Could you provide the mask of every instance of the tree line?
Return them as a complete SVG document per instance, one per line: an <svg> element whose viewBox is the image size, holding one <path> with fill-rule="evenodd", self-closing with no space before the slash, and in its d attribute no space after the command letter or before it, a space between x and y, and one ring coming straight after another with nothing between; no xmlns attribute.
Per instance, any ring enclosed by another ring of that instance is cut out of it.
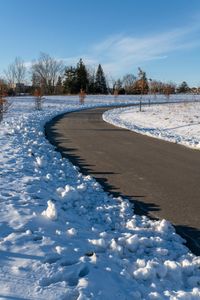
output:
<svg viewBox="0 0 200 300"><path fill-rule="evenodd" d="M82 59L77 62L76 66L65 66L62 61L56 59L45 53L41 53L38 58L38 59L32 62L31 66L28 68L22 59L18 57L8 67L4 72L4 77L0 78L0 95L14 95L27 94L46 95L79 94L81 91L87 94L112 94L116 95L121 94L133 94L144 95L149 93L154 94L164 94L169 95L175 93L195 93L199 92L199 88L190 88L184 80L179 86L172 82L165 83L160 81L154 80L147 78L146 72L139 68L136 76L133 74L128 74L116 80L113 79L109 80L105 74L102 66L100 63L96 69L86 66ZM26 83L28 80L29 84Z"/></svg>

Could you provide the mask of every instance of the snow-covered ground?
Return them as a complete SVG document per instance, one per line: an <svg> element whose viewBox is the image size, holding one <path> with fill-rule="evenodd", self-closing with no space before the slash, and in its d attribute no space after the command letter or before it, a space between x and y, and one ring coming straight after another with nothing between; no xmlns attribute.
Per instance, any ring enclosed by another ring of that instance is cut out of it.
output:
<svg viewBox="0 0 200 300"><path fill-rule="evenodd" d="M200 149L200 102L193 102L191 103L187 102L185 103L178 103L172 104L143 106L141 113L138 107L114 109L104 113L103 118L106 121L117 126L123 127L136 132L172 142L181 144L185 146L197 149Z"/></svg>
<svg viewBox="0 0 200 300"><path fill-rule="evenodd" d="M53 117L60 113L104 104L113 101L109 97L95 101L91 96L83 106L78 105L78 98L61 98L51 97L46 100L42 111L35 111L33 100L29 98L16 98L11 109L0 124L0 268L0 299L31 299L78 300L93 299L97 300L154 299L173 299L195 300L200 299L200 258L195 256L184 246L183 241L175 232L173 227L166 221L152 221L146 218L135 215L133 207L126 199L116 198L107 195L91 176L84 176L67 159L63 158L45 138L44 131L44 124Z"/></svg>

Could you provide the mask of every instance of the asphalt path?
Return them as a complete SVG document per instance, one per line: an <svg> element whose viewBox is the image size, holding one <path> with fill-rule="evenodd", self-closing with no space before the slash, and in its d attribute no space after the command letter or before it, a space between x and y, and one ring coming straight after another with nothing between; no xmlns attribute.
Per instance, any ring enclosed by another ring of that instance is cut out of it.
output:
<svg viewBox="0 0 200 300"><path fill-rule="evenodd" d="M46 124L46 135L50 142L56 146L57 150L61 152L63 156L71 160L73 164L79 166L82 173L91 175L97 179L106 191L116 196L123 196L134 202L136 214L146 215L154 219L160 219L164 218L172 222L179 234L186 239L187 245L193 253L200 255L200 152L172 143L167 142L135 133L128 130L116 127L107 123L102 120L102 115L108 108L93 109L70 113L58 116L50 122Z"/></svg>

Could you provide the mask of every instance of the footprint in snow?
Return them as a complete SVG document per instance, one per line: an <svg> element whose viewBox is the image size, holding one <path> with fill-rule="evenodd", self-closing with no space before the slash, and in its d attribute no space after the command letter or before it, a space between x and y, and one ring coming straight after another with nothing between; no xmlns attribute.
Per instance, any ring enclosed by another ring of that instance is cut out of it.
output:
<svg viewBox="0 0 200 300"><path fill-rule="evenodd" d="M74 265L78 263L78 260L74 260L64 259L61 261L61 266L65 266L63 267L68 266Z"/></svg>
<svg viewBox="0 0 200 300"><path fill-rule="evenodd" d="M33 239L33 241L38 242L36 241L41 241L43 238L43 236L34 236Z"/></svg>
<svg viewBox="0 0 200 300"><path fill-rule="evenodd" d="M64 281L68 284L66 285L73 287L78 285L79 281L82 278L88 275L90 271L88 266L81 263L78 264L65 266L62 270L58 272L54 275L50 277L42 278L39 282L40 286L44 286L42 287L48 286L52 284L57 284L55 283Z"/></svg>
<svg viewBox="0 0 200 300"><path fill-rule="evenodd" d="M59 256L50 256L44 260L44 263L52 264L58 262L56 261L60 260L61 257Z"/></svg>

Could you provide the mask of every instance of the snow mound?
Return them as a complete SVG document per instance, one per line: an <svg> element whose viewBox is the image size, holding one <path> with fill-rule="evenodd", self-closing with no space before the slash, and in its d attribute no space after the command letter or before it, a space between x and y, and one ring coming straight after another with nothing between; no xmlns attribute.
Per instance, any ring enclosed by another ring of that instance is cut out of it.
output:
<svg viewBox="0 0 200 300"><path fill-rule="evenodd" d="M159 105L143 106L141 113L137 107L125 108L119 108L105 112L103 116L104 121L120 127L124 128L146 135L165 140L171 142L181 144L191 148L200 149L200 117L197 113L200 108L200 102L186 103L172 103L163 105Z"/></svg>
<svg viewBox="0 0 200 300"><path fill-rule="evenodd" d="M94 106L90 104L81 107L75 102L61 99L51 98L44 103L43 111L34 111L32 101L29 97L16 99L11 111L6 115L4 121L0 125L0 137L1 159L0 170L2 175L0 183L0 199L1 203L0 216L0 298L5 299L70 299L121 300L138 299L142 300L151 299L200 299L200 258L195 256L184 246L184 242L175 232L172 226L166 221L154 221L135 215L133 205L125 199L113 197L104 192L99 184L91 176L83 176L67 159L63 158L46 139L43 130L45 123L57 114Z"/></svg>
<svg viewBox="0 0 200 300"><path fill-rule="evenodd" d="M48 206L47 209L42 212L42 215L52 220L56 220L57 218L57 214L58 216L57 210L55 204L56 203L53 203L50 199L47 203Z"/></svg>

